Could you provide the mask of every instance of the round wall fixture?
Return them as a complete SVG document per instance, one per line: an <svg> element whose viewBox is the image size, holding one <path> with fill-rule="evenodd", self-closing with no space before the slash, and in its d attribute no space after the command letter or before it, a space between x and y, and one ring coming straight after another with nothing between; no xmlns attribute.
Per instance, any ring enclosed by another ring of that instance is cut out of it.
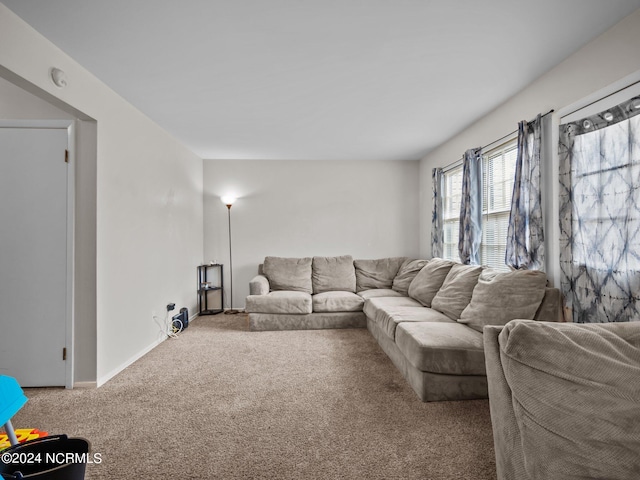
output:
<svg viewBox="0 0 640 480"><path fill-rule="evenodd" d="M57 87L61 88L66 87L68 83L67 78L65 72L57 68L54 67L50 69L50 77L52 81Z"/></svg>

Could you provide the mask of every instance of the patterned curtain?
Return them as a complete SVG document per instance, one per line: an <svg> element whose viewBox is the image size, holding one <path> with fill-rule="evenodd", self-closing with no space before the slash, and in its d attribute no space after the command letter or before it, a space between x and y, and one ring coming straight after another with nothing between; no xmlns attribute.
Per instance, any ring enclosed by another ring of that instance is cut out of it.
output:
<svg viewBox="0 0 640 480"><path fill-rule="evenodd" d="M560 126L559 156L560 160L560 248L561 288L566 298L568 310L574 322L586 323L640 320L638 301L640 294L640 97L636 97L615 107L592 116Z"/></svg>
<svg viewBox="0 0 640 480"><path fill-rule="evenodd" d="M541 202L540 175L540 165L542 138L542 118L539 114L534 121L529 123L523 121L518 124L518 150L512 199L507 238L505 261L506 265L516 269L544 270L544 235Z"/></svg>
<svg viewBox="0 0 640 480"><path fill-rule="evenodd" d="M458 247L461 263L466 264L480 264L480 247L482 236L482 159L481 148L466 150L463 159L463 179L461 205L459 238Z"/></svg>
<svg viewBox="0 0 640 480"><path fill-rule="evenodd" d="M443 179L444 177L442 168L435 168L432 170L433 192L433 206L432 223L431 238L432 256L433 258L442 257L443 253L444 236L443 225L443 212L442 207L443 185Z"/></svg>

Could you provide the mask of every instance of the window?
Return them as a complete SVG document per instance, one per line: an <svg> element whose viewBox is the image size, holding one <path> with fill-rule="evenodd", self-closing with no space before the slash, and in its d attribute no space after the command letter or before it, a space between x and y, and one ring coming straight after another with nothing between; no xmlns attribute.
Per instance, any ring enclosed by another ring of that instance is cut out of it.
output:
<svg viewBox="0 0 640 480"><path fill-rule="evenodd" d="M483 194L482 223L481 264L508 271L505 261L506 243L514 181L517 156L517 141L512 141L507 144L492 150L483 156Z"/></svg>
<svg viewBox="0 0 640 480"><path fill-rule="evenodd" d="M509 270L505 263L506 241L513 189L517 154L517 139L492 150L483 155L483 195L482 222L481 263L497 269ZM444 233L443 258L452 260L459 261L458 247L460 208L462 188L462 167L461 165L444 172L443 201L443 227Z"/></svg>
<svg viewBox="0 0 640 480"><path fill-rule="evenodd" d="M456 261L459 261L458 247L460 210L462 187L462 165L444 172L443 205L443 227L444 233L443 254L443 258Z"/></svg>

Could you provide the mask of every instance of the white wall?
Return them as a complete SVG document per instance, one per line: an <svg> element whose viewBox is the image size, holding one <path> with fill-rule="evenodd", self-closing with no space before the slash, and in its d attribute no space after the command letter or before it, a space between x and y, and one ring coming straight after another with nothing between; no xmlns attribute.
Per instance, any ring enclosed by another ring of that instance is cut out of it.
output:
<svg viewBox="0 0 640 480"><path fill-rule="evenodd" d="M196 306L195 285L195 266L202 261L202 160L187 149L0 3L0 75L77 117L94 119L97 123L96 206L96 366L95 379L100 385L155 345L162 338L152 317L153 312L164 317L167 302L175 302L178 307L187 306L193 312ZM66 72L70 83L60 90L50 82L47 71L54 66Z"/></svg>
<svg viewBox="0 0 640 480"><path fill-rule="evenodd" d="M35 119L42 120L75 119L72 115L58 108L0 77L0 118L7 120L31 120Z"/></svg>
<svg viewBox="0 0 640 480"><path fill-rule="evenodd" d="M557 131L559 112L568 106L581 104L583 99L612 92L624 85L638 79L640 64L640 10L638 10L595 39L492 112L427 155L420 162L421 201L420 206L420 251L423 256L430 256L432 201L431 193L432 187L431 172L433 168L447 165L461 158L464 151L469 148L486 145L517 129L517 122L521 120L532 120L537 114L556 109L552 119L554 135ZM548 259L547 272L557 286L559 277L558 242L557 183L557 147L551 146L553 154L544 168L547 176L546 194L544 209ZM553 140L557 143L557 134Z"/></svg>
<svg viewBox="0 0 640 480"><path fill-rule="evenodd" d="M419 198L418 161L238 161L204 160L205 261L218 260L228 266L227 208L220 200L221 195L232 193L239 198L232 208L233 259L234 271L234 307L243 307L250 279L256 274L258 265L268 255L289 257L351 255L355 258L378 258L392 256L418 256L418 208Z"/></svg>

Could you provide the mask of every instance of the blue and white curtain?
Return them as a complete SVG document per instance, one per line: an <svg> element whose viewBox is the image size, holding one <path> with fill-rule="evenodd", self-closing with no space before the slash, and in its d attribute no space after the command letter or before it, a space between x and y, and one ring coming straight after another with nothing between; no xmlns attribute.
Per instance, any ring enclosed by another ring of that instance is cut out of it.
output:
<svg viewBox="0 0 640 480"><path fill-rule="evenodd" d="M480 249L482 237L482 148L475 148L466 151L463 158L463 179L461 205L458 249L461 262L465 264L480 264Z"/></svg>
<svg viewBox="0 0 640 480"><path fill-rule="evenodd" d="M444 233L443 228L443 207L442 203L444 174L442 168L434 168L432 171L433 193L433 203L432 224L431 237L432 257L434 258L443 256Z"/></svg>
<svg viewBox="0 0 640 480"><path fill-rule="evenodd" d="M542 118L539 114L536 119L530 123L523 121L518 124L518 151L516 164L514 184L507 237L505 260L506 265L516 269L544 270L544 232L541 202L540 173L542 138Z"/></svg>
<svg viewBox="0 0 640 480"><path fill-rule="evenodd" d="M639 298L640 294L640 97L636 97L615 107L592 116L560 126L559 160L560 200L560 248L561 288L566 298L568 311L574 322L586 323L640 320Z"/></svg>

